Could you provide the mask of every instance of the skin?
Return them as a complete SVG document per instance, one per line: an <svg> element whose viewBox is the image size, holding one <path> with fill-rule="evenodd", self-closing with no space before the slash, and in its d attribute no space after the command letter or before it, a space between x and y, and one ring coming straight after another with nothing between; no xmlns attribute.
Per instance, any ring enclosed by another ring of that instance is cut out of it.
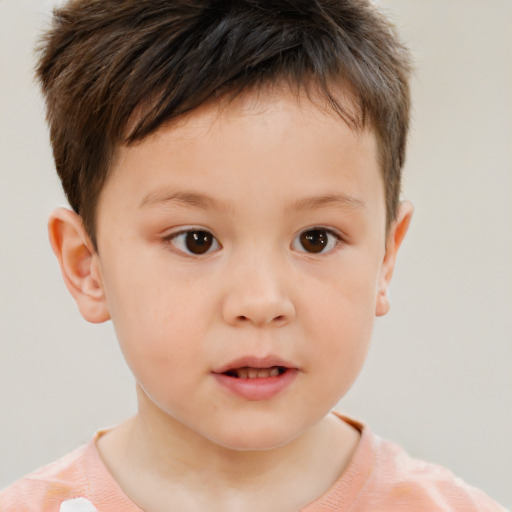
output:
<svg viewBox="0 0 512 512"><path fill-rule="evenodd" d="M332 112L304 96L277 90L244 94L228 105L210 104L157 131L138 144L120 148L110 176L99 198L97 222L98 251L94 250L78 216L64 208L53 212L49 224L50 240L61 265L63 276L85 319L92 322L113 321L122 351L137 381L138 414L98 440L98 448L103 460L128 496L143 509L232 510L298 510L326 492L346 468L360 437L352 427L328 414L356 380L366 356L375 317L389 311L387 292L400 246L413 213L410 203L402 203L395 221L386 233L385 199L375 137L371 130L355 133ZM298 369L296 378L285 390L268 400L249 400L232 394L221 387L211 371L245 355L282 357ZM182 234L188 228L212 233L212 248L202 255L189 253ZM300 235L316 228L328 242L326 248L316 254L302 244Z"/></svg>

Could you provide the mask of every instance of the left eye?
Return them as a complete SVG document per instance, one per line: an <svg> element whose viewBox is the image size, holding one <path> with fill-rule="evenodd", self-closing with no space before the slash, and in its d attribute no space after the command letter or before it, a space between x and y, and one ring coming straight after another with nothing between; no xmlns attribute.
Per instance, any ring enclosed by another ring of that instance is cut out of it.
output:
<svg viewBox="0 0 512 512"><path fill-rule="evenodd" d="M180 251L187 254L200 255L220 249L220 244L219 243L212 233L202 230L187 230L172 235L166 238L167 243L168 242Z"/></svg>
<svg viewBox="0 0 512 512"><path fill-rule="evenodd" d="M292 244L293 248L302 252L306 252L315 254L318 253L324 253L329 252L337 246L342 240L338 234L326 228L314 228L302 232L295 238Z"/></svg>

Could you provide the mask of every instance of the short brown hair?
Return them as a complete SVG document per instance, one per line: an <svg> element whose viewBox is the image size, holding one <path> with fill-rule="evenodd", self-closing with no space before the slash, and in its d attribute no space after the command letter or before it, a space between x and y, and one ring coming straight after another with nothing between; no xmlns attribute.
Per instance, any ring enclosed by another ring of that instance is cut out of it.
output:
<svg viewBox="0 0 512 512"><path fill-rule="evenodd" d="M399 41L392 26L368 0L71 0L54 11L53 24L41 40L37 73L47 104L47 113L56 167L71 207L80 214L95 247L95 208L118 145L139 142L165 122L191 111L207 101L284 80L293 86L306 87L313 82L333 109L354 129L371 126L377 137L385 186L387 224L396 217L409 120L410 100L409 84L410 62L408 52ZM338 83L348 87L355 102L357 113L352 115L341 103L334 92ZM135 111L140 112L135 123L130 121Z"/></svg>

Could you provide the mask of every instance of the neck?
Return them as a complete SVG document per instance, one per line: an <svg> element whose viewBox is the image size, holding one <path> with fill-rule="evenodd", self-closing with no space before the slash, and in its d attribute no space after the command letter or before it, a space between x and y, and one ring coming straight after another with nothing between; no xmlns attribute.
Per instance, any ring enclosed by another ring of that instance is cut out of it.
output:
<svg viewBox="0 0 512 512"><path fill-rule="evenodd" d="M100 440L97 444L105 463L126 494L144 510L167 510L171 501L178 509L197 510L211 509L220 510L270 510L298 510L326 492L338 478L348 464L359 438L354 429L332 415L326 417L315 426L284 445L268 450L248 451L232 450L206 439L155 407L145 406L139 400L139 413ZM333 458L333 452L340 456Z"/></svg>

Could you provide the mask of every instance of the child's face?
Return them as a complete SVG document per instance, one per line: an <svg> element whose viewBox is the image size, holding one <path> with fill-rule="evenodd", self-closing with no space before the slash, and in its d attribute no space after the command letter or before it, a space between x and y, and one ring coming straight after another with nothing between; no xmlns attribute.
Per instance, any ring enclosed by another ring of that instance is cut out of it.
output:
<svg viewBox="0 0 512 512"><path fill-rule="evenodd" d="M111 176L101 194L98 207L98 252L93 258L122 350L139 385L140 410L221 445L236 449L262 449L278 446L300 435L319 422L351 387L365 360L375 315L387 312L385 293L394 261L393 245L386 254L384 192L374 135L369 130L356 135L334 113L322 111L303 96L299 104L293 94L284 92L278 96L265 93L244 95L220 113L217 106L203 107L175 125L162 128L136 146L121 148ZM280 366L260 380L250 371L236 369L246 367Z"/></svg>

